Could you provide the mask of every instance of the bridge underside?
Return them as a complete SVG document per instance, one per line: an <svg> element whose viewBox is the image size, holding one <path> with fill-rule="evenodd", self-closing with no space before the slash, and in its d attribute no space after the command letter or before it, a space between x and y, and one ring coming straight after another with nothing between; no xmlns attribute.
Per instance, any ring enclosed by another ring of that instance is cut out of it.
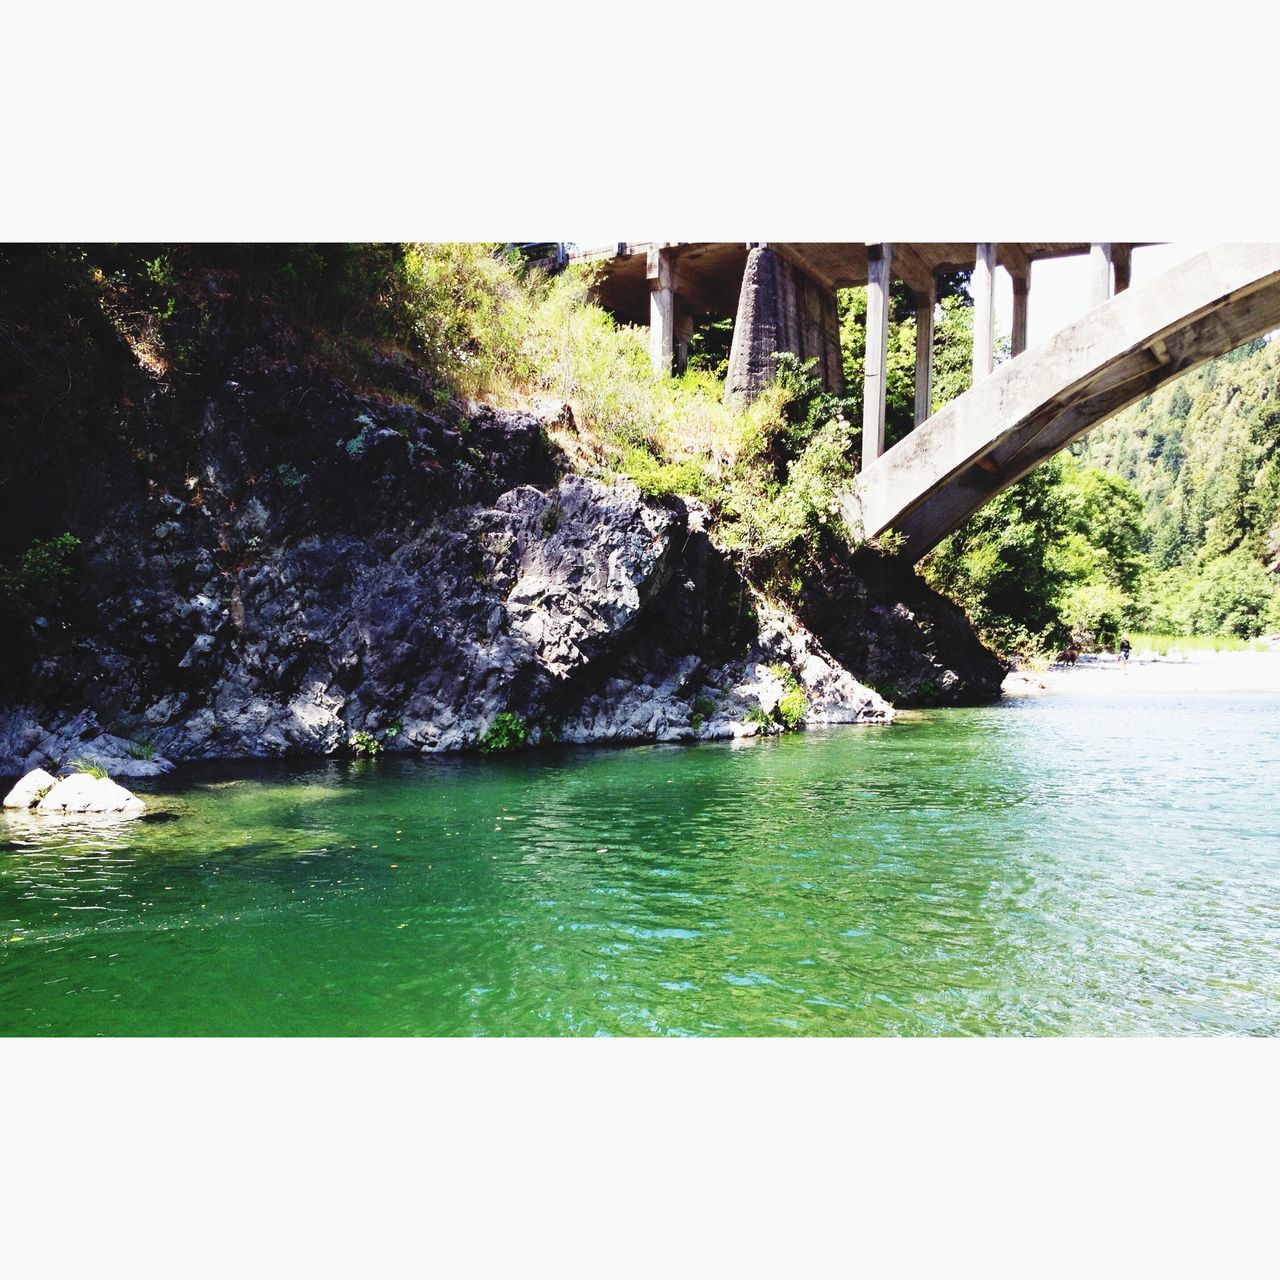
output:
<svg viewBox="0 0 1280 1280"><path fill-rule="evenodd" d="M594 299L625 323L649 326L651 359L658 373L682 372L699 319L733 317L733 341L726 386L728 398L749 401L773 379L777 351L814 361L814 371L828 389L843 390L844 374L836 299L837 288L867 285L863 461L871 462L883 452L889 292L893 279L904 283L911 295L917 320L915 423L931 414L933 317L939 274L972 271L970 288L975 304L974 377L983 377L992 370L994 272L1002 266L1011 277L1014 298L1013 353L1025 347L1027 306L1032 263L1043 259L1088 253L1095 259L1095 294L1106 297L1127 287L1132 244L1093 245L1083 242L1021 242L1015 243L929 242L878 244L851 242L648 242L617 244L571 254L569 260L599 265Z"/></svg>
<svg viewBox="0 0 1280 1280"><path fill-rule="evenodd" d="M1147 283L1111 298L1049 341L1005 363L864 468L856 492L845 501L846 520L868 538L890 529L906 538L905 554L917 560L992 498L1094 426L1167 381L1280 326L1280 244L1220 245Z"/></svg>

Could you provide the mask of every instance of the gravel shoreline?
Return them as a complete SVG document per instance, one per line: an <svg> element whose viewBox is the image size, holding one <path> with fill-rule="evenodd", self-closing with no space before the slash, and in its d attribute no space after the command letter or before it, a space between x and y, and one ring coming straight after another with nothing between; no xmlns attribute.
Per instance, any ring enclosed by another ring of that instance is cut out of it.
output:
<svg viewBox="0 0 1280 1280"><path fill-rule="evenodd" d="M1151 653L1135 654L1126 665L1113 655L1082 655L1074 666L1056 665L1042 672L1014 671L1007 676L1002 687L1006 695L1020 696L1062 692L1106 693L1121 696L1133 693L1172 692L1280 691L1280 649L1263 651L1229 651L1193 650L1160 655Z"/></svg>

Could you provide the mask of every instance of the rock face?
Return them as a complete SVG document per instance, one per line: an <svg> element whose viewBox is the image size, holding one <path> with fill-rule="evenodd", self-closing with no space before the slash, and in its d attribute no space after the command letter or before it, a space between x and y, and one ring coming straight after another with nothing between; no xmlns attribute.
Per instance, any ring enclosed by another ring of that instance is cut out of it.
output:
<svg viewBox="0 0 1280 1280"><path fill-rule="evenodd" d="M772 713L792 681L804 697L805 723L883 722L892 714L880 692L955 702L997 696L1001 671L958 613L915 578L867 556L846 558L789 613L764 605L706 535L706 513L692 502L645 500L633 484L569 474L540 417L473 404L429 410L433 392L421 373L397 364L385 373L396 394L355 389L299 353L291 336L237 311L234 282L210 275L189 363L200 375L167 379L152 368L122 374L131 354L103 337L98 366L88 362L83 327L46 364L76 360L74 390L58 409L89 424L63 470L39 473L47 490L23 518L43 536L70 527L80 538L73 589L52 600L21 640L26 649L0 672L0 773L94 763L121 777L166 771L174 760L336 752L356 730L375 735L388 750L437 751L474 747L502 711L525 718L532 742L681 740L770 731ZM54 391L36 387L26 433L21 402L11 409L20 441L40 439L36 426ZM93 435L117 405L130 436ZM44 466L35 443L14 468Z"/></svg>

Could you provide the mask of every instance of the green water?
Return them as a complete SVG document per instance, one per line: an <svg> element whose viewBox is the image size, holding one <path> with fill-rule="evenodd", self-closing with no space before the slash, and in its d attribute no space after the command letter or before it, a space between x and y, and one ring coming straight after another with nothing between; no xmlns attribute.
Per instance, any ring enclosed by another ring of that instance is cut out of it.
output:
<svg viewBox="0 0 1280 1280"><path fill-rule="evenodd" d="M1111 699L1056 695L983 709L927 713L890 728L843 728L748 744L558 751L499 760L426 759L188 768L162 786L138 787L167 820L60 828L28 818L0 822L0 1031L6 1034L753 1035L1280 1033L1280 827L1272 796L1280 750L1280 694L1163 695Z"/></svg>

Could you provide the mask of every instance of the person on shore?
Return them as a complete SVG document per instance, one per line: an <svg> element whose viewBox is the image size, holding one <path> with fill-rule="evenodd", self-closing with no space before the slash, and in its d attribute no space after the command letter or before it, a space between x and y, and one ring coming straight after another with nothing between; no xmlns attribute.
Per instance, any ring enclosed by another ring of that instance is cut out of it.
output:
<svg viewBox="0 0 1280 1280"><path fill-rule="evenodd" d="M1130 655L1131 645L1128 637L1124 635L1121 639L1119 646L1119 655L1122 667L1127 668Z"/></svg>

